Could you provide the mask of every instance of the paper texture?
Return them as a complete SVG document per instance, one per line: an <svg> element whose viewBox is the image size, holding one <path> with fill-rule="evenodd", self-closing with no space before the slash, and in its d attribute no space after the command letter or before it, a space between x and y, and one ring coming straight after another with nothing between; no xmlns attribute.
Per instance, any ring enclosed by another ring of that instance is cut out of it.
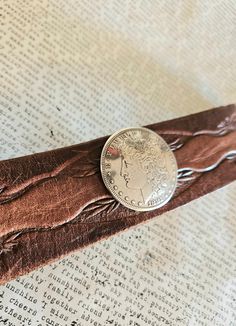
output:
<svg viewBox="0 0 236 326"><path fill-rule="evenodd" d="M124 1L2 1L0 20L0 158L4 159L69 145L110 134L123 127L144 125L192 113L216 106L235 102L235 88L236 72L235 68L236 46L235 14L236 6L234 1L190 1L186 2ZM236 184L232 184L174 211L66 257L52 264L0 287L0 325L66 326L103 325L121 326L166 325L236 325L236 227L235 216Z"/></svg>

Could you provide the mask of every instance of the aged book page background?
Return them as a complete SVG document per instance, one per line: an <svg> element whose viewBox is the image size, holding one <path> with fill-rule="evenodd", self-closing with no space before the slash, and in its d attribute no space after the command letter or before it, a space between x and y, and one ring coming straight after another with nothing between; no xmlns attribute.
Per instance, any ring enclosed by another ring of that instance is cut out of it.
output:
<svg viewBox="0 0 236 326"><path fill-rule="evenodd" d="M236 95L236 72L235 68L236 48L236 1L103 1L69 1L3 0L0 7L0 158L4 159L65 146L110 134L123 127L140 126L234 102ZM236 183L131 230L68 256L61 260L0 287L0 325L68 325L72 326L97 325L141 325L236 325L236 226L235 217Z"/></svg>

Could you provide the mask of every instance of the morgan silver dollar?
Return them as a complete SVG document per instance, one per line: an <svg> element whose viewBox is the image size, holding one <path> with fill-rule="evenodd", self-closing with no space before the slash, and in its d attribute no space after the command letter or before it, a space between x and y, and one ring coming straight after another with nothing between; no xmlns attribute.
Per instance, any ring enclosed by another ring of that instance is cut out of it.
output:
<svg viewBox="0 0 236 326"><path fill-rule="evenodd" d="M104 146L101 155L100 165L102 177L105 185L115 199L128 208L138 211L145 211L157 209L167 203L171 198L176 188L177 182L177 162L174 154L164 139L152 130L142 127L121 129L108 138Z"/></svg>

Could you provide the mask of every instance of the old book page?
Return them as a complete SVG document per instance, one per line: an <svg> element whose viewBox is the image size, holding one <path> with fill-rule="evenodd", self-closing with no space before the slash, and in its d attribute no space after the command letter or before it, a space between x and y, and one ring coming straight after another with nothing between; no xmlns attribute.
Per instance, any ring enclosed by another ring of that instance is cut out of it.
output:
<svg viewBox="0 0 236 326"><path fill-rule="evenodd" d="M4 159L69 145L110 134L123 127L144 125L203 110L215 106L234 102L236 93L234 88L236 73L233 64L236 55L234 1L220 2L190 1L183 3L144 1L52 1L3 1L0 13L0 158ZM187 205L130 230L75 253L0 287L0 325L66 326L107 325L117 326L170 325L236 325L236 225L235 218L236 184L232 184ZM4 263L0 255L0 264Z"/></svg>

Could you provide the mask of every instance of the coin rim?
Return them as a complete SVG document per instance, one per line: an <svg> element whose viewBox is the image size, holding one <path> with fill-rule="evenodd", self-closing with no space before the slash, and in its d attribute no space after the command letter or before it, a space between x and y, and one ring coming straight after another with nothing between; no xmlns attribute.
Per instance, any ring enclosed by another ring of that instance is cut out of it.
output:
<svg viewBox="0 0 236 326"><path fill-rule="evenodd" d="M175 191L177 186L178 168L176 157L168 144L159 134L152 130L148 128L144 127L129 127L127 128L123 128L117 131L111 135L110 136L105 143L102 150L100 157L100 170L101 174L104 184L112 196L120 203L124 206L132 210L137 211L151 211L159 208L165 205L172 197ZM103 159L105 159L105 151L107 148L109 143L119 134L129 130L134 130L137 129L141 129L152 133L156 136L162 139L168 147L172 153L173 157L173 159L176 169L175 183L173 189L173 190L167 198L166 200L156 206L146 207L135 207L135 208L130 204L125 201L121 200L114 195L113 190L105 177L105 175L103 167Z"/></svg>

